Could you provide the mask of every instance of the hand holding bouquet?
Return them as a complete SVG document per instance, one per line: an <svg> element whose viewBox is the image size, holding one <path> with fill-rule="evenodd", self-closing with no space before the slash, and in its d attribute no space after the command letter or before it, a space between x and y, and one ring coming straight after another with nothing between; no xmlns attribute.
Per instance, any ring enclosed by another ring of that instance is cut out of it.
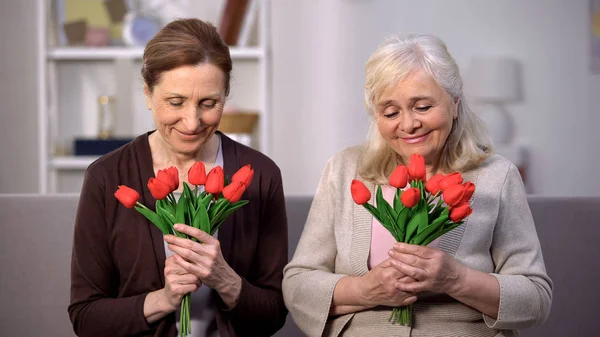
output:
<svg viewBox="0 0 600 337"><path fill-rule="evenodd" d="M213 236L229 215L237 209L248 203L248 200L240 200L253 178L254 170L248 165L244 166L233 175L230 183L225 179L223 169L219 166L214 167L207 176L204 163L196 161L188 171L188 179L193 188L183 181L183 191L177 201L173 193L179 188L179 176L177 168L171 167L158 171L156 177L151 177L147 185L156 202L155 212L139 202L139 192L121 184L114 195L126 208L134 208L160 229L164 235L171 234L198 242L196 238L190 237L183 233L176 231L173 226L178 223L193 226ZM190 316L190 293L183 297L181 304L180 323L180 336L186 336L191 333ZM204 185L204 191L198 194L198 188Z"/></svg>
<svg viewBox="0 0 600 337"><path fill-rule="evenodd" d="M397 241L417 245L427 245L439 237L464 223L465 218L473 212L469 204L476 187L472 182L463 182L462 176L458 171L447 175L437 174L426 181L426 173L424 159L421 155L411 155L408 167L399 164L389 178L389 185L396 188L396 191L392 206L384 199L381 186L377 186L376 197L376 207L368 203L371 198L371 193L364 183L353 179L351 186L351 192L354 202L365 207L392 235ZM390 319L393 323L397 322L403 325L410 326L412 320L411 305L394 308ZM409 183L409 187L403 190Z"/></svg>

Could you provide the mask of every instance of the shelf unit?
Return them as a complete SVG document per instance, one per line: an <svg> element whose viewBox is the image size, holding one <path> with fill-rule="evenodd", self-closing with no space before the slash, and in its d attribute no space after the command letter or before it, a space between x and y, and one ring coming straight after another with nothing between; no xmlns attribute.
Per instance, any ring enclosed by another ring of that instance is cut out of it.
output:
<svg viewBox="0 0 600 337"><path fill-rule="evenodd" d="M86 78L71 85L76 86L96 80L93 76L86 74L86 67L103 67L119 77L123 78L122 72L131 72L131 78L139 78L139 67L143 54L144 47L49 47L46 29L51 5L49 0L38 0L38 5L46 10L39 11L38 54L38 94L41 103L38 109L40 141L39 170L39 193L77 192L79 187L75 186L70 191L61 191L60 184L61 174L70 175L70 181L82 182L84 171L98 156L73 156L57 151L60 136L65 137L62 128L68 123L82 123L76 127L71 125L69 131L87 128L85 122L96 114L94 102L90 102L91 95L73 98L86 107L78 110L70 106L65 107L65 100L71 105L69 93L59 90L65 87L64 72L70 78L79 75ZM244 106L244 102L234 102L237 107L259 111L260 116L257 129L253 138L255 148L269 156L270 149L270 106L271 98L270 79L269 12L270 0L259 0L258 25L258 46L242 47L230 46L230 53L234 63L233 76L237 79L236 68L250 69L245 79L247 88L254 90L255 94L251 96L244 89L241 100L250 97L253 101L251 108ZM117 99L124 103L116 112L128 111L132 114L136 113L134 101L144 94L131 89L131 85L115 83ZM130 128L134 127L133 117L129 116ZM132 131L128 136L133 138L140 133ZM232 95L236 95L236 88L232 82ZM96 91L95 97L105 93ZM71 113L71 119L62 115ZM83 135L73 134L71 138ZM64 71L61 67L69 69Z"/></svg>
<svg viewBox="0 0 600 337"><path fill-rule="evenodd" d="M96 48L78 47L55 47L47 49L47 59L53 61L73 61L77 60L82 61L120 59L121 58L139 60L142 58L144 49L139 47L100 47ZM260 60L265 56L265 52L263 48L255 47L234 47L230 49L231 58L235 60Z"/></svg>

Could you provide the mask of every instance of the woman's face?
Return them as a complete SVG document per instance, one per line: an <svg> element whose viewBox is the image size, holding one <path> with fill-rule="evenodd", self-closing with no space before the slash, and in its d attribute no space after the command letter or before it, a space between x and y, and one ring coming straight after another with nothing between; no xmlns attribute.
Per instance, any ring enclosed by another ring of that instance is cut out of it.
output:
<svg viewBox="0 0 600 337"><path fill-rule="evenodd" d="M225 99L224 74L219 68L209 63L204 63L194 66L184 66L167 71L161 74L160 79L151 93L146 85L144 89L146 97L147 107L152 110L154 122L157 130L166 144L168 149L179 154L194 155L207 142L217 129L222 115Z"/></svg>
<svg viewBox="0 0 600 337"><path fill-rule="evenodd" d="M444 90L425 72L417 69L395 85L389 88L383 92L379 100L375 104L375 116L378 128L385 141L402 157L404 163L408 163L411 154L421 154L428 165L435 165L452 128L453 121L457 116L457 104L448 93Z"/></svg>

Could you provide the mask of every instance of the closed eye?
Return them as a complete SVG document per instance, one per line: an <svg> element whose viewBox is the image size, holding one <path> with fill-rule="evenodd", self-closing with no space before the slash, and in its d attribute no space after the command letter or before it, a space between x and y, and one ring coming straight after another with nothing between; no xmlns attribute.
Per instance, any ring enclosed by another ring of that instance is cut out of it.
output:
<svg viewBox="0 0 600 337"><path fill-rule="evenodd" d="M385 118L392 119L399 115L399 112L397 111L392 112L384 113L383 115Z"/></svg>
<svg viewBox="0 0 600 337"><path fill-rule="evenodd" d="M210 99L208 100L204 100L201 102L201 106L204 108L214 108L216 106L217 102L218 101Z"/></svg>
<svg viewBox="0 0 600 337"><path fill-rule="evenodd" d="M433 106L424 106L420 107L415 107L415 110L418 112L425 112L429 111L432 107Z"/></svg>

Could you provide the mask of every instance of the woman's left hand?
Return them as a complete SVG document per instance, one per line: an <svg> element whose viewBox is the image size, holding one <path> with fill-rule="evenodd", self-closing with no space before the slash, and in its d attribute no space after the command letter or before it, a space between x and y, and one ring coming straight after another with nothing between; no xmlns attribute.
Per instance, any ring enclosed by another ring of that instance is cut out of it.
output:
<svg viewBox="0 0 600 337"><path fill-rule="evenodd" d="M217 291L227 306L232 308L237 302L241 289L242 282L240 277L228 264L224 259L220 247L220 242L212 236L196 228L187 225L177 224L173 227L178 231L196 239L201 243L195 242L189 239L177 237L173 235L166 235L164 239L168 244L168 248L176 254L175 257L177 263L188 272L194 274L201 280L203 284Z"/></svg>
<svg viewBox="0 0 600 337"><path fill-rule="evenodd" d="M396 283L396 288L402 291L416 293L424 292L425 291L439 293L443 293L451 295L457 292L468 268L452 257L441 250L425 246L414 245L403 243L396 243L390 251L389 256L393 258L391 264L398 270L405 275L413 279L413 282L400 282Z"/></svg>

